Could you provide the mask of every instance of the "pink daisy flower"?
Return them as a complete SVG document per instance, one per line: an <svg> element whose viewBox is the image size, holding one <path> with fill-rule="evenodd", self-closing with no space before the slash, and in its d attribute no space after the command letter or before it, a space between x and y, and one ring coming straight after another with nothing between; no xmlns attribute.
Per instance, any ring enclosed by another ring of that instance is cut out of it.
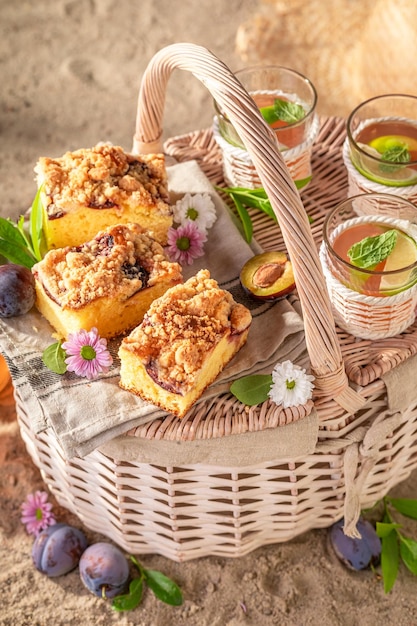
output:
<svg viewBox="0 0 417 626"><path fill-rule="evenodd" d="M190 265L197 258L203 255L204 251L204 244L207 239L206 233L200 231L197 224L187 219L183 224L176 229L171 227L168 231L168 241L167 252L171 261L176 261L181 264L186 264Z"/></svg>
<svg viewBox="0 0 417 626"><path fill-rule="evenodd" d="M27 532L36 536L44 529L56 523L55 518L51 510L53 506L47 500L49 495L43 491L37 491L33 494L29 494L25 502L21 506L22 514L21 521L26 527Z"/></svg>
<svg viewBox="0 0 417 626"><path fill-rule="evenodd" d="M107 349L107 341L99 336L97 328L93 328L88 332L83 329L75 333L70 333L66 342L61 345L66 354L65 362L68 370L73 372L77 375L91 379L95 378L98 374L107 372L113 361L112 357Z"/></svg>

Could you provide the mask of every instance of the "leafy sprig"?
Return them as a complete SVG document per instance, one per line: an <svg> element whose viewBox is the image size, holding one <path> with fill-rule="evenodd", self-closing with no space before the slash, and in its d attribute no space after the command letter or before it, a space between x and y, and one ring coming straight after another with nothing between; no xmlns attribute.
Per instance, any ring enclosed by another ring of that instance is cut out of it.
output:
<svg viewBox="0 0 417 626"><path fill-rule="evenodd" d="M11 262L26 267L30 269L35 263L41 260L45 250L45 241L42 227L43 221L43 209L40 196L41 192L40 187L34 199L31 209L28 226L22 215L15 224L12 220L0 217L0 254Z"/></svg>
<svg viewBox="0 0 417 626"><path fill-rule="evenodd" d="M305 117L305 110L300 104L277 98L271 106L263 107L260 108L260 112L262 116L268 124L272 124L278 121L283 121L289 124L295 123L301 120Z"/></svg>
<svg viewBox="0 0 417 626"><path fill-rule="evenodd" d="M397 578L401 560L412 574L417 575L417 541L406 536L402 531L402 525L396 522L393 518L392 513L392 508L406 517L417 520L417 500L409 499L399 499L385 496L383 500L384 508L382 522L377 522L376 527L376 531L381 540L381 568L385 594L388 593L393 587Z"/></svg>
<svg viewBox="0 0 417 626"><path fill-rule="evenodd" d="M130 559L137 569L139 573L139 577L134 578L129 585L129 592L115 597L112 602L112 608L119 612L133 610L141 603L145 584L147 585L158 599L167 604L174 606L180 606L183 601L182 593L177 584L168 577L159 571L144 568L134 556L130 556Z"/></svg>
<svg viewBox="0 0 417 626"><path fill-rule="evenodd" d="M245 239L249 244L252 240L253 234L253 224L249 213L248 208L254 208L263 212L278 224L277 218L275 214L266 192L262 187L254 189L239 187L224 187L215 186L216 190L226 193L233 201L236 208L237 214L242 224ZM310 179L304 179L304 181L295 181L296 186L300 187L307 183Z"/></svg>

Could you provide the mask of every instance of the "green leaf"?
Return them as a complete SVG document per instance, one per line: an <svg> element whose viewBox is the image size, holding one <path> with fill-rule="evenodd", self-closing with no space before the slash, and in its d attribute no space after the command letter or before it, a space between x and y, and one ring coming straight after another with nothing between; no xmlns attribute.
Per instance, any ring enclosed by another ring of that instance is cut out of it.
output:
<svg viewBox="0 0 417 626"><path fill-rule="evenodd" d="M272 124L278 121L283 121L291 124L302 120L305 116L305 110L300 104L277 98L272 106L259 108L262 116L268 124Z"/></svg>
<svg viewBox="0 0 417 626"><path fill-rule="evenodd" d="M27 252L26 249L20 247L8 241L0 239L0 254L13 263L24 266L30 269L36 263L36 259Z"/></svg>
<svg viewBox="0 0 417 626"><path fill-rule="evenodd" d="M377 522L376 525L376 532L379 537L382 538L386 537L389 534L397 529L401 528L401 524L394 523L388 522L390 523Z"/></svg>
<svg viewBox="0 0 417 626"><path fill-rule="evenodd" d="M32 245L31 246L30 236L25 229L26 223L25 219L23 215L21 215L18 220L16 226L22 237L24 242L24 244L29 252L29 253L35 257Z"/></svg>
<svg viewBox="0 0 417 626"><path fill-rule="evenodd" d="M351 246L347 253L352 264L358 267L365 268L369 268L375 266L379 263L387 258L392 251L397 241L398 233L394 228L385 232L380 235L365 238Z"/></svg>
<svg viewBox="0 0 417 626"><path fill-rule="evenodd" d="M381 539L381 568L385 593L389 593L393 587L398 574L399 564L399 547L397 533L391 532Z"/></svg>
<svg viewBox="0 0 417 626"><path fill-rule="evenodd" d="M134 565L135 565L139 572L141 572L143 575L143 569L141 565L134 555L130 555L130 559Z"/></svg>
<svg viewBox="0 0 417 626"><path fill-rule="evenodd" d="M251 221L250 216L247 210L243 204L237 196L232 196L239 216L242 224L245 240L249 243L251 242L253 235L253 226Z"/></svg>
<svg viewBox="0 0 417 626"><path fill-rule="evenodd" d="M145 581L158 599L167 604L175 606L181 605L183 601L182 593L176 583L159 571L153 570L148 570L144 569L143 572L145 577Z"/></svg>
<svg viewBox="0 0 417 626"><path fill-rule="evenodd" d="M38 261L42 260L43 247L45 246L45 242L43 230L43 207L41 199L41 195L42 187L40 187L37 192L33 201L30 213L29 230L34 253Z"/></svg>
<svg viewBox="0 0 417 626"><path fill-rule="evenodd" d="M245 205L249 207L259 209L277 222L277 219L266 193L263 188L253 189L255 190L237 187L235 188L224 188L222 190L230 195L234 201L238 200Z"/></svg>
<svg viewBox="0 0 417 626"><path fill-rule="evenodd" d="M36 260L34 256L29 243L23 231L23 216L16 225L11 220L0 217L0 253L10 261L24 266L30 268L35 264Z"/></svg>
<svg viewBox="0 0 417 626"><path fill-rule="evenodd" d="M387 498L388 502L399 512L405 516L413 519L417 519L417 500L411 499L403 499Z"/></svg>
<svg viewBox="0 0 417 626"><path fill-rule="evenodd" d="M17 225L13 223L10 219L0 217L0 238L15 244L21 247L27 246L27 241L20 231Z"/></svg>
<svg viewBox="0 0 417 626"><path fill-rule="evenodd" d="M112 605L113 609L120 612L125 611L129 611L134 609L141 603L143 594L143 577L139 578L136 578L132 580L129 586L129 593L120 595L113 598Z"/></svg>
<svg viewBox="0 0 417 626"><path fill-rule="evenodd" d="M417 575L417 542L413 539L402 536L400 536L400 552L402 560L408 569L415 575Z"/></svg>
<svg viewBox="0 0 417 626"><path fill-rule="evenodd" d="M52 371L58 374L64 374L67 370L67 366L65 362L66 354L62 346L62 342L60 341L50 345L47 349L45 349L42 355L42 360L46 367Z"/></svg>
<svg viewBox="0 0 417 626"><path fill-rule="evenodd" d="M254 197L259 197L264 199L268 199L268 197L264 188L260 187L253 189L244 188L240 187L237 187L233 188L226 188L232 192L237 191L245 192Z"/></svg>
<svg viewBox="0 0 417 626"><path fill-rule="evenodd" d="M241 402L249 406L253 406L261 403L268 399L268 393L272 384L272 375L268 374L259 374L243 377L233 382L230 388L230 392Z"/></svg>

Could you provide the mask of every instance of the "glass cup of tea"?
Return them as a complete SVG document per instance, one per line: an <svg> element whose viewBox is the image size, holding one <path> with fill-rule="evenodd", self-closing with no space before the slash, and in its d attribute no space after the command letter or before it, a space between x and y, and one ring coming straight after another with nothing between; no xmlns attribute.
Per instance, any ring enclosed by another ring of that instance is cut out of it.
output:
<svg viewBox="0 0 417 626"><path fill-rule="evenodd" d="M405 187L417 184L417 97L411 95L397 94L386 94L369 99L358 106L352 111L347 120L347 142L350 160L352 164L361 175L374 183L391 187Z"/></svg>
<svg viewBox="0 0 417 626"><path fill-rule="evenodd" d="M397 294L417 284L417 207L406 199L390 194L368 193L349 198L340 204L326 216L323 229L323 241L326 252L328 266L333 276L349 289L368 296L385 297Z"/></svg>
<svg viewBox="0 0 417 626"><path fill-rule="evenodd" d="M415 321L417 301L417 207L405 198L389 193L365 193L349 198L334 208L326 217L323 229L323 239L320 249L320 259L336 323L341 328L357 337L374 340L394 336L404 331Z"/></svg>
<svg viewBox="0 0 417 626"><path fill-rule="evenodd" d="M235 73L236 77L254 100L260 111L262 116L276 134L279 146L292 177L300 189L311 181L311 148L319 129L319 121L316 114L317 96L316 89L309 79L300 73L292 69L279 66L262 66L243 69ZM218 104L214 101L218 132L220 136L231 149L245 150L244 144L228 117ZM223 144L223 156L227 156L227 145Z"/></svg>

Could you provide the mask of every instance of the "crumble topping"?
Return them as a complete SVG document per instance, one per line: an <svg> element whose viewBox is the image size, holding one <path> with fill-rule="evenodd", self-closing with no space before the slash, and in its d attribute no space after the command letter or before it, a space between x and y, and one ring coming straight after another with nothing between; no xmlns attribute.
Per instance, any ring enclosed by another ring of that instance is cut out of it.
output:
<svg viewBox="0 0 417 626"><path fill-rule="evenodd" d="M248 328L251 322L251 315L248 309L235 301L230 293L219 288L217 282L210 278L209 270L200 270L196 275L183 284L173 287L161 297L152 303L143 321L122 343L124 348L133 352L148 366L157 373L158 380L165 383L167 387L177 388L180 384L184 392L190 389L208 354L225 335L239 334Z"/></svg>
<svg viewBox="0 0 417 626"><path fill-rule="evenodd" d="M38 186L44 185L43 198L49 218L56 217L75 209L80 205L97 209L103 209L127 204L156 209L164 215L171 215L168 193L164 154L157 154L136 156L125 153L121 147L102 144L89 149L83 149L66 153L60 158L41 157L35 167Z"/></svg>
<svg viewBox="0 0 417 626"><path fill-rule="evenodd" d="M63 307L80 308L96 299L117 294L119 298L127 299L144 287L150 287L160 280L182 280L181 269L179 264L168 261L161 245L150 237L138 224L115 225L99 233L93 240L76 247L67 247L49 251L41 262L35 264L32 270L36 279L41 282L48 295Z"/></svg>

